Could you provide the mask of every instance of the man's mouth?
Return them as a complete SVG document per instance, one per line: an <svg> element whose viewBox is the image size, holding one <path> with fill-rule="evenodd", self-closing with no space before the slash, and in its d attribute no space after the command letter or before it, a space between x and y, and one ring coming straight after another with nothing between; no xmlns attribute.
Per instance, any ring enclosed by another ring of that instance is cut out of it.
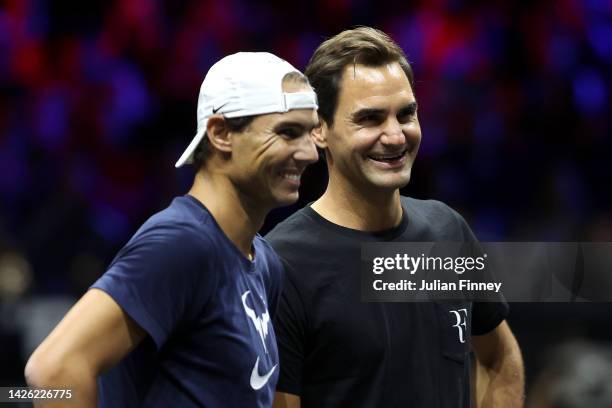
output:
<svg viewBox="0 0 612 408"><path fill-rule="evenodd" d="M408 150L407 148L397 153L383 154L376 154L368 155L367 157L372 160L381 162L392 163L402 159L406 154Z"/></svg>
<svg viewBox="0 0 612 408"><path fill-rule="evenodd" d="M299 181L301 176L301 173L296 171L282 171L280 174L282 178L284 178L291 181Z"/></svg>

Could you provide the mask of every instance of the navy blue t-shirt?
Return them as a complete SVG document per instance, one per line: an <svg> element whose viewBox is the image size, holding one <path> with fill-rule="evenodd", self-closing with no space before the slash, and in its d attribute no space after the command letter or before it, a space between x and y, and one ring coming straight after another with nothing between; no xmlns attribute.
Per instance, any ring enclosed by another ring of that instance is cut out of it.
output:
<svg viewBox="0 0 612 408"><path fill-rule="evenodd" d="M253 261L248 260L226 236L206 208L192 196L176 197L170 206L147 220L116 257L106 272L92 287L107 293L150 335L116 366L101 376L98 382L100 407L188 407L192 406L215 407L271 407L279 370L276 340L270 321L277 305L282 266L277 256L259 235L253 241L255 256Z"/></svg>

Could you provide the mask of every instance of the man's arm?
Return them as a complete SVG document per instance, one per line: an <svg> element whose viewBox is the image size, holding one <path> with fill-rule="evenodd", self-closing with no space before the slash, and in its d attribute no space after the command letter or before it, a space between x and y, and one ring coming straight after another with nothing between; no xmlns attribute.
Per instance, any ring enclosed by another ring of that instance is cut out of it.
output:
<svg viewBox="0 0 612 408"><path fill-rule="evenodd" d="M87 292L73 307L56 327L34 352L28 361L25 370L26 379L30 387L62 389L71 389L73 397L70 401L71 405L81 407L97 407L97 391L96 378L99 374L115 365L144 339L147 333L130 318L109 295L100 290L92 289ZM66 406L68 400L58 400L56 404L45 403L44 407Z"/></svg>
<svg viewBox="0 0 612 408"><path fill-rule="evenodd" d="M499 325L486 335L472 336L472 346L476 354L478 366L476 372L477 407L482 408L494 407L507 408L522 407L524 400L524 368L521 354L518 344L505 320Z"/></svg>
<svg viewBox="0 0 612 408"><path fill-rule="evenodd" d="M273 404L273 408L300 408L301 404L301 401L299 396L292 394L281 392L276 392L275 399Z"/></svg>

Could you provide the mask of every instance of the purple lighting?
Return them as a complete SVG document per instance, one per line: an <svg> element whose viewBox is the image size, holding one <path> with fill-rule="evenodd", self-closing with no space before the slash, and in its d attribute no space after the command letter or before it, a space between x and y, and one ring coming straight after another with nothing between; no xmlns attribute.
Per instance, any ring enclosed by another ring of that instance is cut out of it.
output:
<svg viewBox="0 0 612 408"><path fill-rule="evenodd" d="M600 74L596 70L587 68L583 70L574 78L573 85L574 100L578 109L582 112L586 114L592 115L600 113L605 108L607 96L606 93L606 86Z"/></svg>

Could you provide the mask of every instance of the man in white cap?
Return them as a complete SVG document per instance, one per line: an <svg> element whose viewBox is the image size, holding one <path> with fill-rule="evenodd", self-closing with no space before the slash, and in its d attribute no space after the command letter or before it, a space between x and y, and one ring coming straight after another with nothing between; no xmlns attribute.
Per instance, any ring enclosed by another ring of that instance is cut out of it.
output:
<svg viewBox="0 0 612 408"><path fill-rule="evenodd" d="M192 162L197 170L192 188L187 195L175 198L169 207L149 218L118 254L105 273L80 300L32 355L26 367L26 377L30 386L70 389L74 406L146 406L271 407L278 374L278 352L271 322L279 294L281 263L267 244L257 233L270 209L297 201L301 174L307 165L317 160L317 153L309 132L317 125L316 96L303 75L288 63L269 53L238 53L224 58L211 67L201 86L197 110L198 130L193 140L178 161L176 167Z"/></svg>

